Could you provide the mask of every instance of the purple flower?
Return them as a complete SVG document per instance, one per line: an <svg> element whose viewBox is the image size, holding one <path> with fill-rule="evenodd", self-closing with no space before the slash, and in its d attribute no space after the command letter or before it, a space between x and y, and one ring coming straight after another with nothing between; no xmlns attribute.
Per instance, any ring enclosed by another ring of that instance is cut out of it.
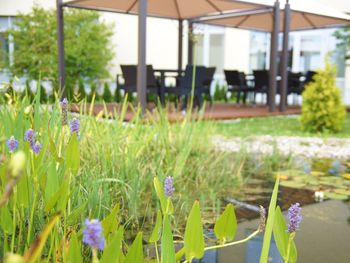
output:
<svg viewBox="0 0 350 263"><path fill-rule="evenodd" d="M6 143L8 148L11 153L15 151L18 147L19 143L18 140L15 139L14 136L11 136L7 141Z"/></svg>
<svg viewBox="0 0 350 263"><path fill-rule="evenodd" d="M167 176L165 179L164 184L164 192L167 197L168 197L172 196L175 190L173 186L173 181L171 176Z"/></svg>
<svg viewBox="0 0 350 263"><path fill-rule="evenodd" d="M68 121L67 122L68 106L68 101L65 97L60 103L61 111L61 121L63 126L67 125Z"/></svg>
<svg viewBox="0 0 350 263"><path fill-rule="evenodd" d="M36 135L35 134L34 130L32 129L28 129L25 133L24 137L24 141L28 141L32 147L34 144Z"/></svg>
<svg viewBox="0 0 350 263"><path fill-rule="evenodd" d="M70 123L70 129L71 133L76 133L77 136L79 136L80 124L79 120L75 118L73 118Z"/></svg>
<svg viewBox="0 0 350 263"><path fill-rule="evenodd" d="M291 206L288 210L288 217L289 221L288 228L288 232L291 233L296 232L298 229L299 231L299 226L302 220L302 216L300 215L301 209L300 204L298 203L296 203L292 205Z"/></svg>
<svg viewBox="0 0 350 263"><path fill-rule="evenodd" d="M101 223L96 219L88 220L87 218L85 221L85 227L83 231L83 241L85 244L90 246L91 248L96 249L102 250L104 249L105 241L103 235L103 229Z"/></svg>
<svg viewBox="0 0 350 263"><path fill-rule="evenodd" d="M34 153L39 154L42 148L42 144L41 144L38 142L36 142L36 143L31 146L33 147L31 147Z"/></svg>

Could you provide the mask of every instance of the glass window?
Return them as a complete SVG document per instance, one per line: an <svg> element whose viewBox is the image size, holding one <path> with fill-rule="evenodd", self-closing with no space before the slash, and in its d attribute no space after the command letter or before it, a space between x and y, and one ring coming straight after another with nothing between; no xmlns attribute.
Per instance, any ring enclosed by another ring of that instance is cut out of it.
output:
<svg viewBox="0 0 350 263"><path fill-rule="evenodd" d="M252 32L250 36L250 71L254 70L265 69L267 68L267 54L268 46L270 41L269 38L269 34L260 32Z"/></svg>
<svg viewBox="0 0 350 263"><path fill-rule="evenodd" d="M209 66L216 67L216 72L223 72L224 66L224 35L222 34L211 34L210 37Z"/></svg>

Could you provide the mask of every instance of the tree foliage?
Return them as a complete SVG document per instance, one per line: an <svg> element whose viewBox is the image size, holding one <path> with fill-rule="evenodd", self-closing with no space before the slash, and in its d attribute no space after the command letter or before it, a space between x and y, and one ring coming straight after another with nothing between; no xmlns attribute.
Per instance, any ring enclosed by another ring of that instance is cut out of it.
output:
<svg viewBox="0 0 350 263"><path fill-rule="evenodd" d="M340 41L339 44L340 46L344 46L348 52L349 50L350 52L350 25L349 27L345 27L336 31L334 35ZM350 59L350 55L349 53L346 57L346 59Z"/></svg>
<svg viewBox="0 0 350 263"><path fill-rule="evenodd" d="M77 79L98 79L108 77L108 67L114 55L114 52L110 43L113 27L112 25L100 21L98 12L82 10L65 9L64 17L65 53L65 58L67 85L73 86ZM14 38L15 47L13 56L14 62L10 69L13 74L17 76L21 76L25 75L31 79L47 78L53 81L57 84L58 76L58 60L56 14L56 10L48 10L35 6L29 14L19 14L18 18L13 29L8 31Z"/></svg>
<svg viewBox="0 0 350 263"><path fill-rule="evenodd" d="M346 115L346 110L343 103L340 90L336 85L336 69L335 65L330 64L328 60L326 60L326 66L324 70L319 70L314 77L314 81L307 85L302 95L303 97L301 120L301 123L304 129L311 132L339 132L343 127Z"/></svg>

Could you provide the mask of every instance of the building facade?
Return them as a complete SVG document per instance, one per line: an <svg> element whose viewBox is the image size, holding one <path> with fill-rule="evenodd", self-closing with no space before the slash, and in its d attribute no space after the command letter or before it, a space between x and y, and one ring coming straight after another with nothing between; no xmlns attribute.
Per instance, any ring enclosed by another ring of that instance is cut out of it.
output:
<svg viewBox="0 0 350 263"><path fill-rule="evenodd" d="M195 56L198 65L213 66L217 68L215 78L218 83L224 84L223 69L235 69L249 73L256 69L267 69L269 65L269 50L270 34L223 27L204 25L195 25L194 30L198 40L195 50ZM323 67L325 54L330 54L332 61L336 63L338 69L337 82L342 91L347 104L350 104L350 71L345 65L345 51L337 47L337 42L333 34L336 29L328 29L324 30L317 30L292 32L290 39L290 69L294 72L305 72L309 70L315 70ZM147 63L152 64L154 68L169 69L177 69L178 38L178 21L155 18L147 18ZM117 73L120 73L120 64L137 64L137 16L111 13L101 13L101 19L115 24L111 47L115 52L116 56L113 60L110 69L110 78L114 79ZM55 8L56 0L2 0L0 4L0 48L5 50L9 55L7 59L12 62L11 52L16 48L10 38L5 37L4 32L13 25L17 14L29 12L35 4L48 8ZM183 40L183 68L187 61L187 49L188 35L187 26L185 22ZM0 81L6 81L9 77L9 71L3 68L0 73ZM282 41L280 41L280 50L282 47ZM343 5L338 8L345 8Z"/></svg>

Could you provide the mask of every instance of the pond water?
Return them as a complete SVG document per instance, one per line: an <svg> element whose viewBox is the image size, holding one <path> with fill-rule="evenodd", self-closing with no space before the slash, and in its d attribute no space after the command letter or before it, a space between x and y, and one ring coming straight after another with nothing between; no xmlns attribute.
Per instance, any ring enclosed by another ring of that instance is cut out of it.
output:
<svg viewBox="0 0 350 263"><path fill-rule="evenodd" d="M337 263L350 262L350 203L336 200L330 200L319 203L315 203L312 191L295 189L281 187L281 191L279 197L279 205L285 210L291 203L300 202L302 206L302 213L303 219L300 230L296 236L296 243L298 251L298 262ZM200 262L207 263L217 262L218 263L230 263L234 262L241 263L258 263L262 244L263 236L260 235L241 245L219 249L215 251L208 251L205 256ZM236 207L237 216L240 220L235 240L243 239L257 228L259 221L257 217L257 213L243 207ZM278 263L283 262L273 240L272 242L270 252L269 262ZM248 218L244 220L241 219Z"/></svg>

